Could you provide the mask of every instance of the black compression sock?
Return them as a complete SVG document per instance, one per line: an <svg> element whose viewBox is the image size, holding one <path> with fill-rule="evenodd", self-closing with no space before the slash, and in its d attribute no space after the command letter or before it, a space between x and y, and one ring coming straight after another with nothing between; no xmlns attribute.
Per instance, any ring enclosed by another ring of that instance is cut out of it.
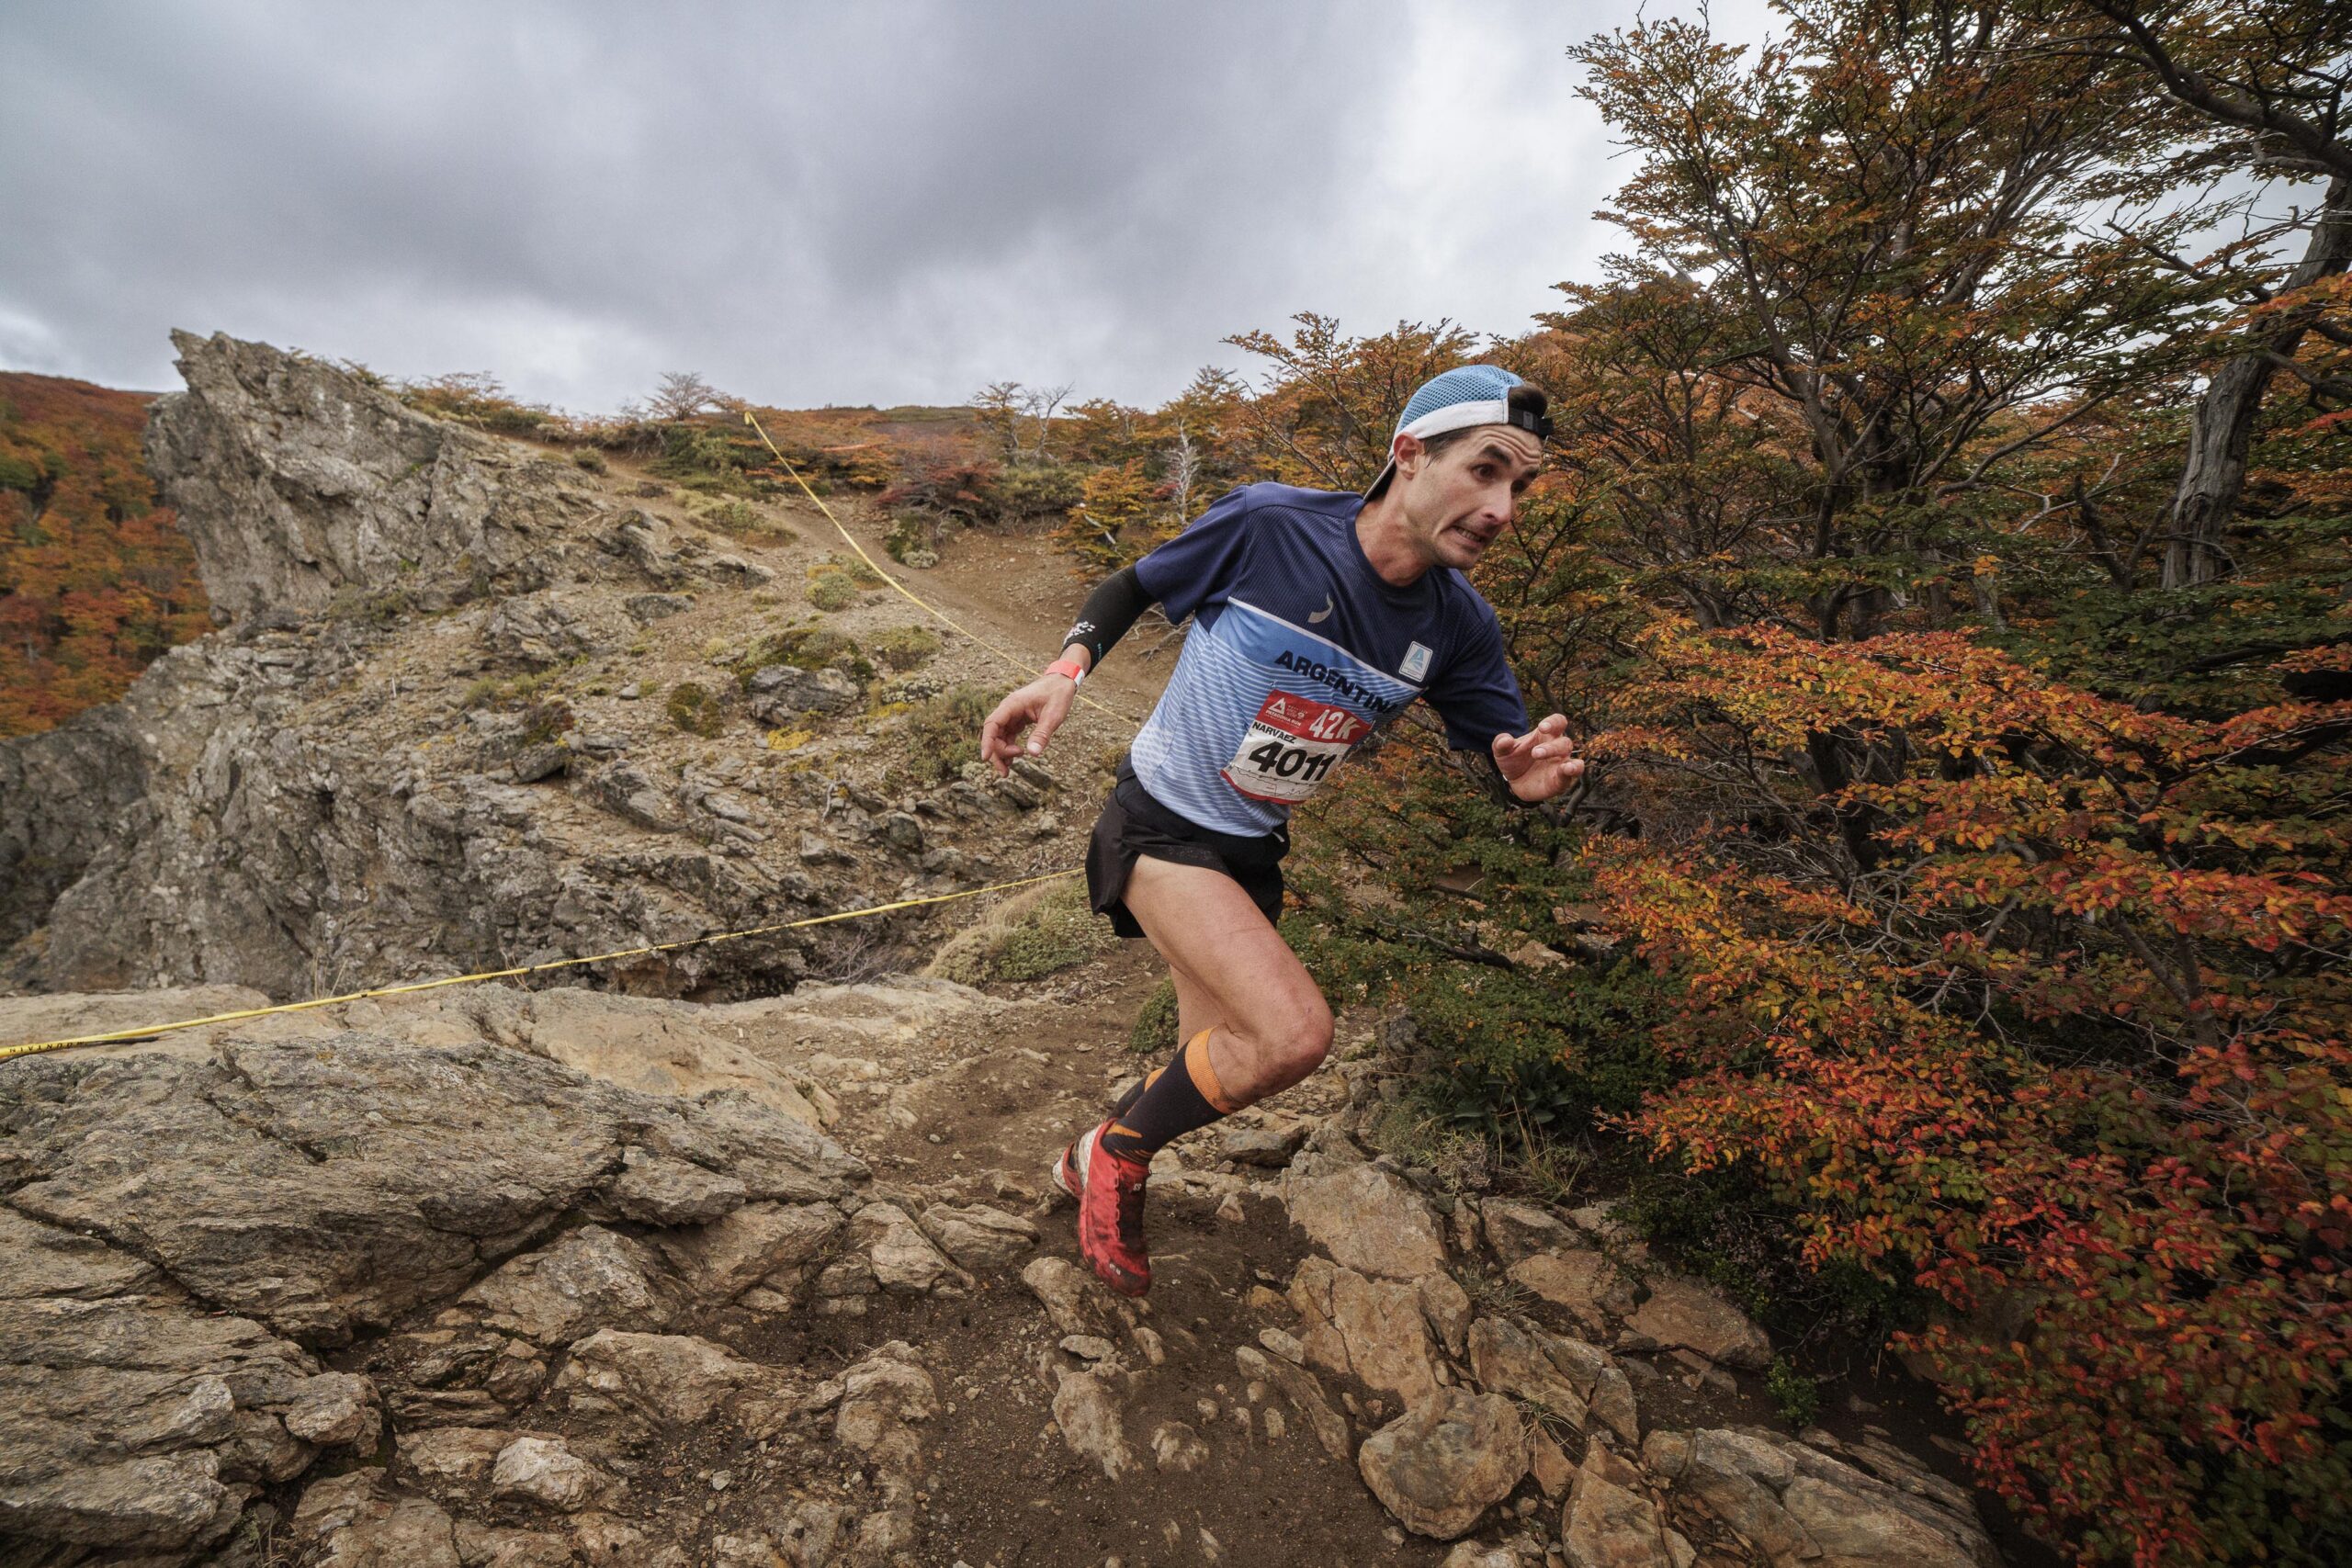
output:
<svg viewBox="0 0 2352 1568"><path fill-rule="evenodd" d="M1208 1124L1241 1107L1227 1100L1208 1057L1209 1031L1204 1031L1182 1047L1166 1068L1152 1074L1131 1100L1114 1109L1113 1123L1102 1135L1101 1147L1133 1161L1148 1163L1154 1153L1179 1135Z"/></svg>

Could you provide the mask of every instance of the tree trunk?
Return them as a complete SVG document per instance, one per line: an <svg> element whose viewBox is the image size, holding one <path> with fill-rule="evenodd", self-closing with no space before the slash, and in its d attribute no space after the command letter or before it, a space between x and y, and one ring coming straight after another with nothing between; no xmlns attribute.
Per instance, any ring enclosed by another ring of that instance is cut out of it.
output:
<svg viewBox="0 0 2352 1568"><path fill-rule="evenodd" d="M2188 448L2172 510L2172 531L2164 558L2161 583L2166 589L2188 587L2221 577L2227 564L2219 541L2236 512L2245 480L2251 434L2265 390L2277 367L2270 355L2291 358L2308 329L2308 314L2290 311L2280 324L2263 327L2249 349L2217 369L2192 418ZM2333 178L2303 258L2281 286L2290 293L2345 270L2352 261L2352 179Z"/></svg>

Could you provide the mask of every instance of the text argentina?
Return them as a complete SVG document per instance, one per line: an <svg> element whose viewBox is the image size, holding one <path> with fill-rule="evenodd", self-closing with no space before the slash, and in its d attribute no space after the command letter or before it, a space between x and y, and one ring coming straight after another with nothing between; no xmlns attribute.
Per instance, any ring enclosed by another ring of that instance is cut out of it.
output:
<svg viewBox="0 0 2352 1568"><path fill-rule="evenodd" d="M1286 650L1274 657L1274 665L1328 687L1339 694L1376 713L1390 713L1397 705L1351 680L1340 671L1307 655Z"/></svg>

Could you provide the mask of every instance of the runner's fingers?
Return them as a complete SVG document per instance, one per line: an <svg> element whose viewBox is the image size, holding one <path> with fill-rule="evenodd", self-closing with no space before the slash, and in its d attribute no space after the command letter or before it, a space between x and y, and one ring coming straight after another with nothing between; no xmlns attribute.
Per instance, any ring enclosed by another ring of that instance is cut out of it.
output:
<svg viewBox="0 0 2352 1568"><path fill-rule="evenodd" d="M1032 754L1041 753L1067 716L1069 710L1067 705L1061 705L1057 712L1051 705L1041 715L1035 732L1029 739L1026 749Z"/></svg>
<svg viewBox="0 0 2352 1568"><path fill-rule="evenodd" d="M1029 721L1030 715L1017 705L1014 698L1009 696L984 722L980 750L984 759L993 763L1001 775L1008 772L1007 761L1015 752L1014 743Z"/></svg>

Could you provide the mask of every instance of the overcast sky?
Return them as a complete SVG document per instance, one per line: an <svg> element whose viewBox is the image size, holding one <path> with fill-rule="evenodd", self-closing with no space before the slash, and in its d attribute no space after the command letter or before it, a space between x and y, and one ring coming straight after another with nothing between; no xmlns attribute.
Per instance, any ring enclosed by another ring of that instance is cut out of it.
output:
<svg viewBox="0 0 2352 1568"><path fill-rule="evenodd" d="M774 404L956 402L1000 378L1157 404L1204 364L1255 368L1220 338L1316 309L1359 333L1447 315L1480 331L1516 333L1614 243L1591 217L1623 172L1563 51L1580 35L1632 19L1633 0L1291 0L1250 4L588 4L0 1L0 365L140 388L175 387L166 330L227 331L411 376L486 369L526 399L595 412L648 391L662 370L698 370L726 390ZM1716 4L1717 31L1752 39L1766 26L1760 0Z"/></svg>

